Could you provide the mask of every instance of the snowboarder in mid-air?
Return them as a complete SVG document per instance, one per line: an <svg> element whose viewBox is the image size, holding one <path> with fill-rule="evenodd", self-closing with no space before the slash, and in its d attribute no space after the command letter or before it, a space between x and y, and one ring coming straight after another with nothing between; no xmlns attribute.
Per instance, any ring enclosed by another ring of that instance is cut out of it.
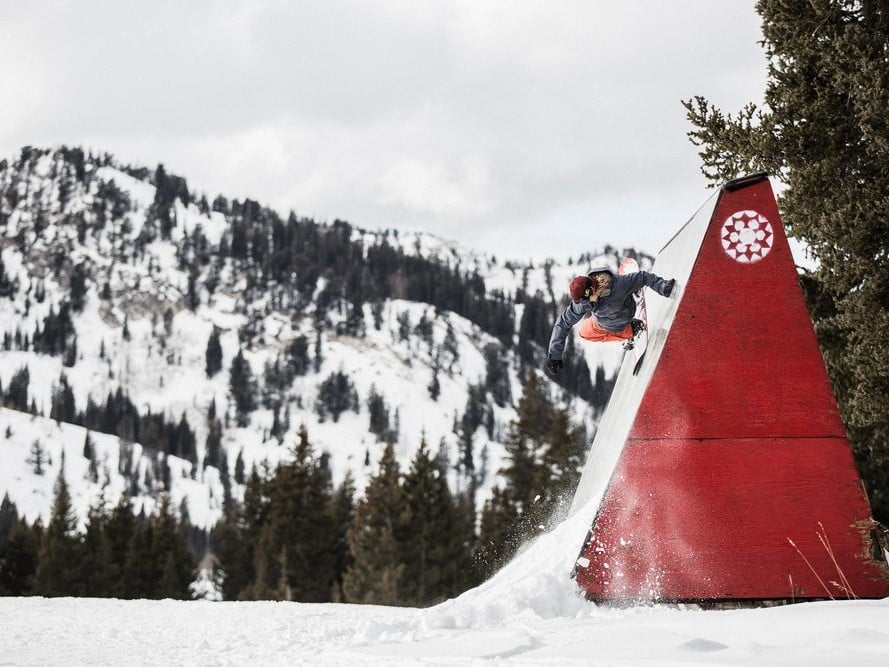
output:
<svg viewBox="0 0 889 667"><path fill-rule="evenodd" d="M586 275L576 276L569 285L570 302L564 311L555 321L549 344L546 371L553 376L557 375L563 367L562 357L567 337L572 327L579 322L578 335L583 339L593 342L624 341L625 349L632 349L634 339L642 333L646 326L645 321L636 317L638 303L644 309L641 293L642 287L648 287L664 297L670 297L675 286L675 279L666 280L650 272L635 270L624 272L622 267L622 271L616 274L606 267L595 268ZM636 266L635 261L630 260L631 265Z"/></svg>

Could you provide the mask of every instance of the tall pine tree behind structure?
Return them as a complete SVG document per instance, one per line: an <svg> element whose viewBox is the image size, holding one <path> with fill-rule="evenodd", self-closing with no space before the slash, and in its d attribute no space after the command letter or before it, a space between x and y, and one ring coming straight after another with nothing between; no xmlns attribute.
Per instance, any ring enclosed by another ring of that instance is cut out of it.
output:
<svg viewBox="0 0 889 667"><path fill-rule="evenodd" d="M819 267L801 277L824 357L877 520L889 521L889 400L889 262L889 4L878 0L813 0L809 2L759 0L756 7L763 20L763 36L768 65L764 110L749 104L736 115L725 114L701 97L684 102L694 129L689 133L693 143L702 147L703 173L714 181L724 181L748 171L766 170L785 184L780 200L782 216L791 234L807 243Z"/></svg>

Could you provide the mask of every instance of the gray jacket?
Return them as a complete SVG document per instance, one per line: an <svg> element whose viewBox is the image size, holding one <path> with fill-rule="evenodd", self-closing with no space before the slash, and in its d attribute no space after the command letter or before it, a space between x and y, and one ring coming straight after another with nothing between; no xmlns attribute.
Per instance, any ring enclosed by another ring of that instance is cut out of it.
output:
<svg viewBox="0 0 889 667"><path fill-rule="evenodd" d="M571 328L585 317L594 316L601 327L615 333L622 331L633 318L635 313L635 302L632 294L645 286L662 295L667 281L653 273L642 271L622 275L616 274L605 266L593 269L588 273L608 272L611 276L611 290L609 294L601 296L594 302L585 299L579 302L571 301L567 307L554 324L550 340L548 355L550 359L561 359L568 334Z"/></svg>

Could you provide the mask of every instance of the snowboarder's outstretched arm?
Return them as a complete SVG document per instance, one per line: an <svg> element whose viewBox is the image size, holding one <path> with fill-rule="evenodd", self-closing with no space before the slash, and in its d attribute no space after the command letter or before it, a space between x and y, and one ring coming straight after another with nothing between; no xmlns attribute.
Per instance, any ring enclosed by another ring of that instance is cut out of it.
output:
<svg viewBox="0 0 889 667"><path fill-rule="evenodd" d="M675 285L675 279L667 280L653 273L645 271L639 271L627 274L622 279L629 280L631 284L630 291L636 291L644 286L648 287L662 296L666 297L670 296Z"/></svg>
<svg viewBox="0 0 889 667"><path fill-rule="evenodd" d="M561 360L568 335L572 327L583 318L586 312L586 308L581 304L572 301L557 319L553 327L549 344L548 353L549 360Z"/></svg>

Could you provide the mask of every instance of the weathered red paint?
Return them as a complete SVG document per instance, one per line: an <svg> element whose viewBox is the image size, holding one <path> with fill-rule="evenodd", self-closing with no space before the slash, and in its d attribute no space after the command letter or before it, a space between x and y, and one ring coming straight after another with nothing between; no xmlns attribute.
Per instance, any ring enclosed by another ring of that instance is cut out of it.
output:
<svg viewBox="0 0 889 667"><path fill-rule="evenodd" d="M800 288L786 236L769 182L765 179L735 191L722 190L656 366L582 552L575 575L579 585L595 599L796 599L834 597L883 597L889 595L889 567L872 557L870 508L859 477ZM756 263L739 263L722 249L723 222L733 213L751 210L767 217L775 236L770 251Z"/></svg>

